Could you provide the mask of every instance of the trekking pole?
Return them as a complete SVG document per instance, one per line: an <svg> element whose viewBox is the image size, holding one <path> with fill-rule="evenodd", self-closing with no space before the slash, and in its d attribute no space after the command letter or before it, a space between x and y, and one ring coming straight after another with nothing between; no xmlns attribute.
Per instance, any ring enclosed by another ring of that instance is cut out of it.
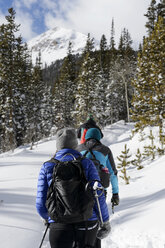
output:
<svg viewBox="0 0 165 248"><path fill-rule="evenodd" d="M94 185L93 186L94 195L95 197L99 212L100 221L100 225L103 226L103 220L101 211L100 204L98 198L103 194L104 190L105 189L101 186L100 188L98 185L98 181L95 181ZM102 191L101 194L98 195L97 192L97 190L101 190Z"/></svg>
<svg viewBox="0 0 165 248"><path fill-rule="evenodd" d="M114 203L112 201L112 212L114 215Z"/></svg>
<svg viewBox="0 0 165 248"><path fill-rule="evenodd" d="M44 240L49 227L49 222L46 226L46 228L42 239L40 244L39 248L41 248Z"/></svg>

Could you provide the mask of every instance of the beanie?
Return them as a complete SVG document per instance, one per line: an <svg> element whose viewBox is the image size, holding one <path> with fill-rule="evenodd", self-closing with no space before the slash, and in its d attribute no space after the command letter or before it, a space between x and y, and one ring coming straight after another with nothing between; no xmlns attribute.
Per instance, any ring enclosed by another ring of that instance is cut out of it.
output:
<svg viewBox="0 0 165 248"><path fill-rule="evenodd" d="M86 140L92 138L98 140L99 142L102 137L101 132L100 133L99 129L95 128L91 128L87 130L85 137Z"/></svg>
<svg viewBox="0 0 165 248"><path fill-rule="evenodd" d="M59 130L56 135L56 147L58 151L64 148L76 149L76 148L78 145L78 143L76 135L76 131L72 128L64 128L60 130Z"/></svg>

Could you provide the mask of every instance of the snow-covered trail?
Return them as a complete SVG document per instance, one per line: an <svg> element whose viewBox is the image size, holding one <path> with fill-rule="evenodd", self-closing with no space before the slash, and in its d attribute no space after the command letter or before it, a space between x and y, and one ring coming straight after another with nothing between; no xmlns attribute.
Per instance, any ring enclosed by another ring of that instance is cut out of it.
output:
<svg viewBox="0 0 165 248"><path fill-rule="evenodd" d="M41 141L32 151L29 147L18 148L12 153L1 154L0 159L0 248L38 248L45 228L36 211L35 202L37 183L37 179L40 168L43 162L51 158L55 152L56 148L55 138ZM131 179L129 185L125 185L122 179L119 176L120 200L120 205L114 208L116 213L112 214L110 201L111 197L111 189L109 189L107 202L109 207L112 230L108 238L102 241L102 248L165 248L165 182L164 178L165 172L165 156L156 159L155 162L145 161L145 168L139 171L135 167L130 167L128 172ZM132 141L130 139L132 124L126 125L122 123L117 123L109 127L105 128L103 143L111 147L116 162L116 157L120 154L126 142L133 152L139 141L136 136ZM49 248L48 236L46 236L43 248Z"/></svg>

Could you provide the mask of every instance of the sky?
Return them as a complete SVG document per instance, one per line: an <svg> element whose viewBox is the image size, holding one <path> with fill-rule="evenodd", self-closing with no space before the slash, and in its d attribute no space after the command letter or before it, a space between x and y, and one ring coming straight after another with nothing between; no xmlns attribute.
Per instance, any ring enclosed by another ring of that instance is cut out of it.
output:
<svg viewBox="0 0 165 248"><path fill-rule="evenodd" d="M0 23L3 23L8 12L8 8L13 7L16 12L16 22L21 25L20 29L22 37L27 41L48 30L57 26L65 28L73 29L84 34L89 34L100 42L101 36L104 34L108 40L110 36L112 19L114 19L115 31L115 39L117 44L123 28L127 28L135 44L141 42L146 33L145 24L147 19L143 16L147 11L147 9L150 4L151 0L0 0Z"/></svg>
<svg viewBox="0 0 165 248"><path fill-rule="evenodd" d="M149 158L143 161L144 168L139 170L131 164L127 171L127 176L130 176L130 184L126 185L121 177L121 172L118 168L119 190L120 204L114 208L114 214L112 214L111 201L112 192L110 187L108 188L107 201L110 217L111 231L108 237L102 240L102 248L165 248L165 223L164 219L165 199L165 186L164 182L165 168L165 155L157 158L153 161ZM45 227L35 208L35 204L37 185L37 180L42 163L49 160L54 154L56 149L56 141L55 136L42 140L34 145L32 151L29 145L17 148L14 152L8 152L0 155L0 247L3 248L11 248L38 248L41 241ZM136 152L137 148L140 148L141 152L144 145L148 145L151 141L147 138L150 133L149 127L144 130L145 135L143 141L140 141L140 134L136 134L132 139L130 139L133 126L132 122L125 125L124 121L120 121L110 126L105 127L103 130L104 138L100 141L110 147L117 166L118 162L117 157L122 153L125 143L130 150L128 154L132 154L131 160ZM158 141L159 137L158 128L152 127L153 134L155 138L155 146L159 145ZM41 248L50 248L48 240L48 232Z"/></svg>

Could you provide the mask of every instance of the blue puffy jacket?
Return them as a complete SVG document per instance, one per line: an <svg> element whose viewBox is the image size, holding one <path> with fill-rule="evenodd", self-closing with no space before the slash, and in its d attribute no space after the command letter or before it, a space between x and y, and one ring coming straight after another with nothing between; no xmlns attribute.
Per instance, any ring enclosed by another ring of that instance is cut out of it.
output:
<svg viewBox="0 0 165 248"><path fill-rule="evenodd" d="M53 164L55 163L47 161L43 164L40 171L38 181L37 192L36 205L37 211L42 218L46 219L50 222L48 223L53 222L48 215L48 213L45 205L46 201L47 193L48 188L51 182L53 169L55 165ZM99 179L98 173L95 166L92 161L86 158L85 157L82 161L82 165L84 169L85 174L88 181L96 180L100 180ZM56 153L54 158L58 160L66 161L73 160L73 156L76 158L82 156L80 152L70 149L62 149ZM109 219L109 215L107 205L105 201L105 197L103 193L99 198L99 200L102 216L104 222L108 220ZM93 214L89 221L97 220L99 215L99 214L96 202L95 203L93 211ZM67 154L64 158L62 157L66 154Z"/></svg>

